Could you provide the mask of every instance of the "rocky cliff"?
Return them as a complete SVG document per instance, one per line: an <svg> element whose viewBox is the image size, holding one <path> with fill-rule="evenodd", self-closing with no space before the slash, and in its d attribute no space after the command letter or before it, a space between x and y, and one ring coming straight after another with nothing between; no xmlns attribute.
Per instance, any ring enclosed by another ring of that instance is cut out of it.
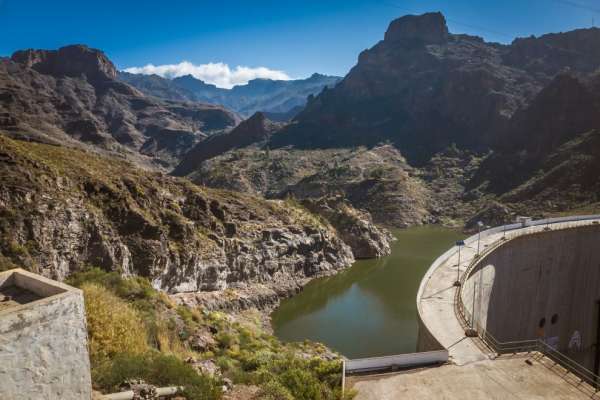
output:
<svg viewBox="0 0 600 400"><path fill-rule="evenodd" d="M131 164L75 149L12 140L0 134L0 263L4 268L18 264L49 277L62 280L70 274L87 266L95 266L129 275L135 274L148 277L155 287L172 292L226 289L241 284L264 284L270 287L290 287L297 291L299 284L314 276L329 273L349 266L354 260L351 250L337 235L334 228L295 203L263 200L250 195L197 187L188 181L138 169Z"/></svg>
<svg viewBox="0 0 600 400"><path fill-rule="evenodd" d="M313 98L293 122L270 134L269 141L209 159L204 158L186 175L207 185L261 193L269 197L282 197L288 192L301 199L342 193L355 207L368 210L376 222L396 226L436 222L454 224L481 216L492 222L511 218L518 213L539 216L582 209L592 211L598 208L598 196L596 132L600 130L598 89L600 80L596 72L600 66L600 30L596 28L518 39L509 45L488 43L477 37L449 33L442 14L430 13L418 16L404 16L391 23L382 41L360 54L357 64L339 84ZM194 157L190 154L186 161L191 166Z"/></svg>
<svg viewBox="0 0 600 400"><path fill-rule="evenodd" d="M117 72L113 64L101 51L78 45L52 50L27 50L15 52L11 58L0 60L0 129L16 137L26 137L47 142L99 150L114 156L125 157L145 165L169 169L178 163L182 155L207 135L231 129L240 121L237 116L219 106L158 100L146 96L129 85L117 80Z"/></svg>
<svg viewBox="0 0 600 400"><path fill-rule="evenodd" d="M335 197L325 197L317 199L306 199L302 203L307 209L313 213L321 216L330 223L336 229L342 240L350 246L356 259L371 258L377 258L391 254L391 243L394 238L387 229L377 227L373 222L370 214L366 212L358 210L353 207L341 196Z"/></svg>

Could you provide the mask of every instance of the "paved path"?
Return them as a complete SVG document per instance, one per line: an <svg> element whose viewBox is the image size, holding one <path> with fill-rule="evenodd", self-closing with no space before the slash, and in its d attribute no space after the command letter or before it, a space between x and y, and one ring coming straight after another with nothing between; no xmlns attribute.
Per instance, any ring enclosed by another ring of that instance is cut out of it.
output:
<svg viewBox="0 0 600 400"><path fill-rule="evenodd" d="M395 374L365 377L350 377L347 381L347 387L356 389L358 393L354 400L399 400L408 399L465 400L479 400L484 399L503 400L524 399L531 400L542 399L565 400L589 398L597 399L588 385L580 385L577 379L564 379L564 369L555 365L545 358L538 359L534 357L514 356L500 359L474 362L464 366L448 365L411 371ZM531 361L531 365L525 363L527 359Z"/></svg>

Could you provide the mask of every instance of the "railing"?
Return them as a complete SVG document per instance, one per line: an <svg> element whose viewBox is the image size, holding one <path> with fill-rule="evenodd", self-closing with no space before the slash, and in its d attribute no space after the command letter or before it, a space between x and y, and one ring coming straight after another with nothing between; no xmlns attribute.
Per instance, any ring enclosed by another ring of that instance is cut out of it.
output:
<svg viewBox="0 0 600 400"><path fill-rule="evenodd" d="M581 379L593 387L596 392L600 389L600 376L594 373L549 345L545 341L538 339L500 342L487 330L474 320L474 317L465 306L462 300L462 290L466 281L474 269L484 257L515 237L508 237L502 238L486 248L485 251L475 256L460 279L461 284L455 294L455 308L458 319L465 331L472 329L485 345L498 355L522 353L537 352L547 357ZM535 221L528 221L525 227L547 225L555 223L576 222L599 219L600 215L591 215L587 216L555 218ZM494 228L485 231L485 236L496 233L505 232L523 227L521 223Z"/></svg>
<svg viewBox="0 0 600 400"><path fill-rule="evenodd" d="M346 360L345 363L345 373L358 373L389 369L398 369L411 368L428 365L445 363L448 358L448 350L435 351L403 354L388 356Z"/></svg>

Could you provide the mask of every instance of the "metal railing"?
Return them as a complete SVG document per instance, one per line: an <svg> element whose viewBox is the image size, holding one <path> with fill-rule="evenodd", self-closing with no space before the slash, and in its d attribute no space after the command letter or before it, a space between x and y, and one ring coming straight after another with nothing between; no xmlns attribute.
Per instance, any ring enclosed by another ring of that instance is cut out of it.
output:
<svg viewBox="0 0 600 400"><path fill-rule="evenodd" d="M463 274L460 280L461 284L455 294L455 311L462 326L466 331L471 328L488 348L498 355L537 352L563 367L566 371L575 375L582 381L592 386L596 393L600 388L600 376L594 373L540 339L532 339L502 342L498 340L488 331L476 321L465 305L462 299L462 290L467 279L483 258L511 240L522 235L509 235L501 238L487 247L485 251L475 256ZM527 226L550 225L554 223L575 222L600 218L598 215L569 218L557 218L529 222ZM502 232L504 227L498 227L486 231L487 235ZM554 231L573 228L573 225L558 229L551 229ZM511 226L511 230L517 226ZM580 223L575 226L582 226Z"/></svg>

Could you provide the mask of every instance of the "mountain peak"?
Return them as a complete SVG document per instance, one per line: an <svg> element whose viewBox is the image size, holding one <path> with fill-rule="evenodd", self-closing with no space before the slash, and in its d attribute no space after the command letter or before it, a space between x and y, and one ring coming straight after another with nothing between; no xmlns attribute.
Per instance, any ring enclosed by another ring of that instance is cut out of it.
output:
<svg viewBox="0 0 600 400"><path fill-rule="evenodd" d="M78 76L85 74L89 80L98 80L115 79L117 75L117 71L114 65L102 51L88 47L84 45L70 45L54 50L47 50L31 49L16 51L11 57L12 61L23 64L27 67L32 68L41 73L56 76Z"/></svg>
<svg viewBox="0 0 600 400"><path fill-rule="evenodd" d="M420 15L407 15L399 18L391 22L385 34L385 41L389 42L404 41L418 41L427 44L441 44L446 42L449 34L445 17L439 12L427 13Z"/></svg>

